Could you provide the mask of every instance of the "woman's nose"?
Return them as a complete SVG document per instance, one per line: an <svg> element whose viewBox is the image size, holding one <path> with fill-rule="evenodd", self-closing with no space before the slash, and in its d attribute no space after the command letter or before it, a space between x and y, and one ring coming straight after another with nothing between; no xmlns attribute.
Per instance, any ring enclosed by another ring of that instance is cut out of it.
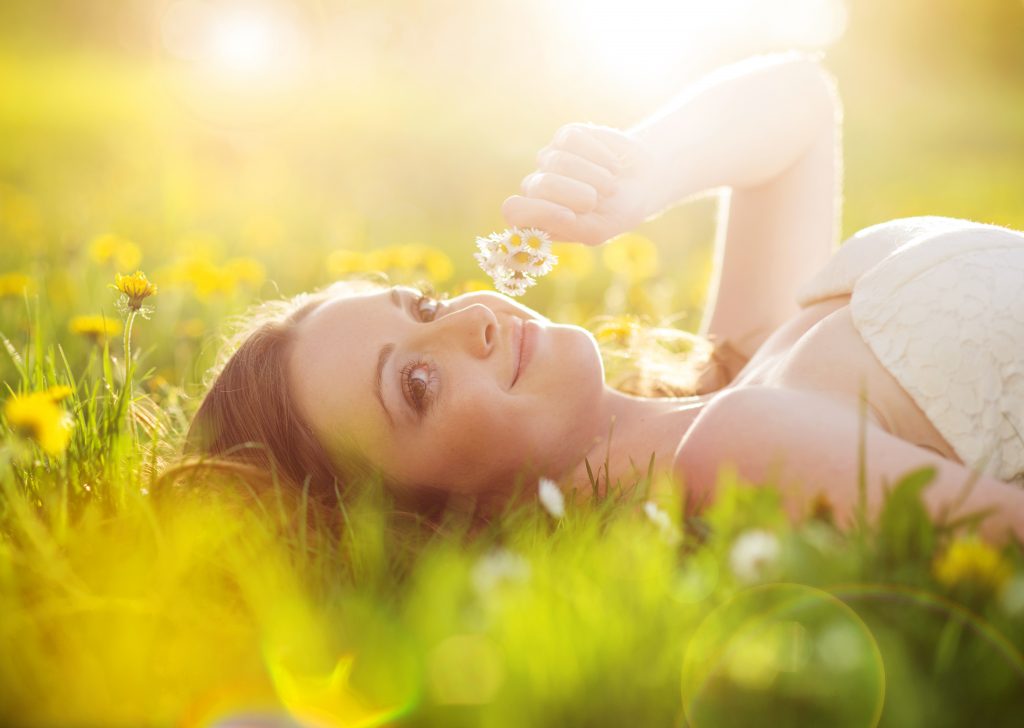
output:
<svg viewBox="0 0 1024 728"><path fill-rule="evenodd" d="M493 351L498 333L498 324L496 316L490 308L480 303L475 303L451 312L436 321L435 325L443 329L443 335L449 339L449 343L463 348L477 358L486 358Z"/></svg>

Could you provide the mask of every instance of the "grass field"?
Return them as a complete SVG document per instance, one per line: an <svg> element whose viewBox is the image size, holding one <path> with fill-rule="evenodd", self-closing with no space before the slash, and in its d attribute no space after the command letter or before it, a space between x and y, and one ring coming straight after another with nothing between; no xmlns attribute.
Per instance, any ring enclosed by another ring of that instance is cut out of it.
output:
<svg viewBox="0 0 1024 728"><path fill-rule="evenodd" d="M0 447L0 717L2 725L222 726L251 724L348 726L693 725L907 726L1016 725L1024 702L1024 555L1016 544L998 549L928 520L918 496L929 474L912 473L894 487L880 518L840 533L823 506L798 525L786 520L774 487L749 488L724 473L720 498L704 524L679 520L679 484L657 479L626 484L594 502L515 510L473 541L456 518L435 536L398 529L372 483L343 514L341 534L303 517L305 500L249 501L238 486L204 481L188 492L170 492L158 475L174 461L226 320L257 300L314 288L356 270L384 268L397 283L425 281L452 294L486 284L472 257L474 236L505 228L499 209L558 125L576 119L627 127L674 89L612 86L541 57L467 64L456 48L446 66L404 34L377 68L336 64L300 84L233 96L137 41L134 20L108 31L101 12L62 2L55 11L9 9L0 58L0 376L5 411ZM937 32L960 21L912 2L887 26L875 2L852 9L850 30L824 60L838 78L846 109L844 234L893 217L941 213L1024 228L1024 67L1019 56L982 58L977 23L950 37ZM677 207L608 247L653 254L653 269L615 265L613 252L561 245L562 264L523 299L548 316L598 329L611 316L696 327L710 271L714 200ZM159 287L146 318L118 310L115 277L140 269ZM430 15L412 3L405 29ZM912 33L931 22L935 32L923 40Z"/></svg>

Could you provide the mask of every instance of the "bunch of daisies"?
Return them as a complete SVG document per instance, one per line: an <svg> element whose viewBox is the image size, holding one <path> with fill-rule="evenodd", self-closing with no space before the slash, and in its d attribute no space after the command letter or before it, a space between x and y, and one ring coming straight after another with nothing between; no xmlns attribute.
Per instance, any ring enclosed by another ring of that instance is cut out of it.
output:
<svg viewBox="0 0 1024 728"><path fill-rule="evenodd" d="M551 241L548 233L536 228L521 229L514 227L499 233L493 233L487 237L477 237L478 252L473 255L482 268L494 280L497 290L509 296L519 296L536 283L536 278L550 272L558 258L551 253Z"/></svg>

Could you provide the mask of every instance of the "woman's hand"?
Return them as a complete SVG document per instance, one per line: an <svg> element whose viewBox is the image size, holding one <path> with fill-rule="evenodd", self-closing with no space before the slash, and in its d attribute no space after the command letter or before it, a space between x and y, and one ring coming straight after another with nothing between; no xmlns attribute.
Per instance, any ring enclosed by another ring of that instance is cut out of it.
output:
<svg viewBox="0 0 1024 728"><path fill-rule="evenodd" d="M646 143L615 128L581 123L572 123L559 128L551 142L537 153L538 169L525 177L521 184L521 194L508 197L502 205L502 213L510 226L542 228L557 240L580 242L594 247L639 225L656 210L652 210L655 159Z"/></svg>

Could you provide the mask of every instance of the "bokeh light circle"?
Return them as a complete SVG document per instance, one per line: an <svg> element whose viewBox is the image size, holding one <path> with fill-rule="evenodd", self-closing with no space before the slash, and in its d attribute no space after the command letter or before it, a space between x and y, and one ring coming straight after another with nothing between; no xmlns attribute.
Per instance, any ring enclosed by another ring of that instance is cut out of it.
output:
<svg viewBox="0 0 1024 728"><path fill-rule="evenodd" d="M799 584L766 584L741 591L710 613L700 624L685 650L681 685L685 714L692 728L721 728L761 724L768 714L776 725L826 725L838 728L873 728L880 719L884 698L884 667L877 643L862 619L845 603L823 590Z"/></svg>

